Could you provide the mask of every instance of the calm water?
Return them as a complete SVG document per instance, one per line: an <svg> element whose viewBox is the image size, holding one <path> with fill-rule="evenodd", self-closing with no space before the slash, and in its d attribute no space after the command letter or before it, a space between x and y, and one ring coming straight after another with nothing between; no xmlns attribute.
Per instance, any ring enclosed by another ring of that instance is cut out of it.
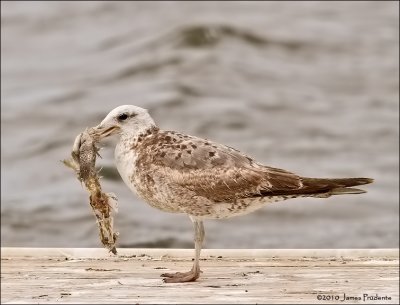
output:
<svg viewBox="0 0 400 305"><path fill-rule="evenodd" d="M69 156L74 137L86 127L98 124L111 109L121 104L134 104L148 109L161 128L172 129L221 142L239 149L268 165L284 168L306 176L336 177L359 176L374 177L376 181L365 195L336 197L327 200L299 199L268 206L250 215L228 220L206 222L206 248L345 248L398 246L399 226L399 140L399 3L393 2L299 2L233 2L149 2L52 2L2 2L1 87L1 179L1 228L2 246L100 246L95 221L88 204L87 195L70 170L58 161ZM103 184L105 191L115 192L119 197L120 212L115 221L120 233L120 246L173 247L192 247L192 229L188 217L157 211L136 198L121 181L113 165L113 140L105 144L99 164L105 167Z"/></svg>

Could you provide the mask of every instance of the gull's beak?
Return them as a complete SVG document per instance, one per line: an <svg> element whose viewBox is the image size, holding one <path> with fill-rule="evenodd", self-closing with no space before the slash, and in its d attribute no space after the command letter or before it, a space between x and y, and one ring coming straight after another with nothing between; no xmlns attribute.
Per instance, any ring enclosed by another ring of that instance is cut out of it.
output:
<svg viewBox="0 0 400 305"><path fill-rule="evenodd" d="M100 124L94 128L95 130L96 135L99 137L99 141L100 140L109 136L116 132L119 128L118 126L112 125L106 125Z"/></svg>

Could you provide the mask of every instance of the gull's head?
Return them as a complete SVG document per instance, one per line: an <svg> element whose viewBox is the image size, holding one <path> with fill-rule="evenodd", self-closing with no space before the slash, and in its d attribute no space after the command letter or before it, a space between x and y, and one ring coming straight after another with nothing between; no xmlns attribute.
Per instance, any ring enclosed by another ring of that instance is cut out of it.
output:
<svg viewBox="0 0 400 305"><path fill-rule="evenodd" d="M144 132L150 128L154 127L156 125L146 109L131 105L124 105L116 108L111 111L97 127L96 125L96 131L101 139L114 134L124 135L128 135L133 136Z"/></svg>

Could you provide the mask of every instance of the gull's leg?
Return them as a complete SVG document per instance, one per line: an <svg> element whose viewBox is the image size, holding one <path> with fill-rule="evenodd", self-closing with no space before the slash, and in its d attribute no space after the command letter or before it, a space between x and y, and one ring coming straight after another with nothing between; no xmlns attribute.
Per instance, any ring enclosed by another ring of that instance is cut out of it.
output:
<svg viewBox="0 0 400 305"><path fill-rule="evenodd" d="M203 222L191 217L193 224L195 232L194 240L195 242L195 258L193 266L191 270L187 272L165 273L160 276L165 277L163 280L167 283L173 283L186 282L195 281L199 277L200 273L200 268L199 264L200 254L202 248L202 244L205 236Z"/></svg>

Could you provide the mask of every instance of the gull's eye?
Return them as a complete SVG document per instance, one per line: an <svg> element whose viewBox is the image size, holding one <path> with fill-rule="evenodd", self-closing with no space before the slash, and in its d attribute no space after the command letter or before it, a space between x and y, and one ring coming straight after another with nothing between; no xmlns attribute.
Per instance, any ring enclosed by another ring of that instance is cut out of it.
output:
<svg viewBox="0 0 400 305"><path fill-rule="evenodd" d="M123 121L127 119L128 117L129 116L125 113L118 115L118 119L119 121Z"/></svg>

